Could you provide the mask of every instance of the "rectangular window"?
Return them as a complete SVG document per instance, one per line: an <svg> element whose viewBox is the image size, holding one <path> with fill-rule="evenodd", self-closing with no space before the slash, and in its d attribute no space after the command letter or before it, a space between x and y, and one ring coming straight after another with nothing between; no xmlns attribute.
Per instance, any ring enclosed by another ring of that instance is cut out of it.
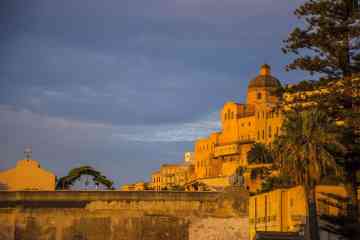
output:
<svg viewBox="0 0 360 240"><path fill-rule="evenodd" d="M265 130L262 130L262 138L264 141L265 137Z"/></svg>
<svg viewBox="0 0 360 240"><path fill-rule="evenodd" d="M270 132L268 134L270 139L272 136L272 130L270 125L268 131Z"/></svg>
<svg viewBox="0 0 360 240"><path fill-rule="evenodd" d="M268 211L268 196L265 195L264 197L265 205L264 203L265 207L265 212L264 221L265 223L267 219L266 215L267 217Z"/></svg>

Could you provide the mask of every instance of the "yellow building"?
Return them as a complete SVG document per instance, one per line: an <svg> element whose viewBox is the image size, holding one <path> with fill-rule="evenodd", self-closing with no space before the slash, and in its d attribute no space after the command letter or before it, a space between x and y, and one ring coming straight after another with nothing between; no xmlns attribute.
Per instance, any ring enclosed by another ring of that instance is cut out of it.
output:
<svg viewBox="0 0 360 240"><path fill-rule="evenodd" d="M307 213L307 209L306 200L303 188L304 187L299 186L289 189L279 189L269 192L250 197L249 202L249 239L253 240L257 231L264 232L298 232L304 231L304 227L306 223ZM342 211L335 205L339 205L335 198L331 198L328 194L335 195L339 197L346 197L346 193L344 187L340 186L331 186L321 185L316 187L317 210L319 215L323 214L330 215L338 215ZM320 232L322 239L335 239L330 237L328 232ZM346 209L344 205L342 209Z"/></svg>
<svg viewBox="0 0 360 240"><path fill-rule="evenodd" d="M157 191L164 190L175 190L185 185L185 183L189 181L192 177L193 173L193 165L189 164L163 164L160 168L160 170L153 173L151 177L152 181L151 182L151 187L152 189Z"/></svg>
<svg viewBox="0 0 360 240"><path fill-rule="evenodd" d="M121 188L122 191L143 191L148 190L148 183L144 182L135 182L137 183L129 184L124 184Z"/></svg>
<svg viewBox="0 0 360 240"><path fill-rule="evenodd" d="M39 190L50 191L55 190L55 175L51 172L45 170L41 168L39 163L35 160L30 159L28 156L27 159L19 160L14 168L10 169L0 172L0 190L9 190L13 191L22 190Z"/></svg>
<svg viewBox="0 0 360 240"><path fill-rule="evenodd" d="M193 192L198 191L216 191L216 192L220 191L224 191L227 187L231 186L231 179L228 177L211 177L207 178L195 179L187 183L186 183L184 187L185 191L189 191Z"/></svg>
<svg viewBox="0 0 360 240"><path fill-rule="evenodd" d="M242 104L233 102L226 102L220 113L221 125L221 131L213 133L207 138L198 139L195 143L194 150L195 178L203 178L225 176L232 176L238 167L247 167L247 154L253 143L258 142L266 144L270 144L279 133L283 118L278 107L280 100L276 93L281 86L280 81L271 75L270 66L263 65L258 76L251 80L248 87L246 103Z"/></svg>
<svg viewBox="0 0 360 240"><path fill-rule="evenodd" d="M161 176L160 171L156 171L151 174L151 186L150 184L151 189L156 191L160 191L162 186L161 181Z"/></svg>

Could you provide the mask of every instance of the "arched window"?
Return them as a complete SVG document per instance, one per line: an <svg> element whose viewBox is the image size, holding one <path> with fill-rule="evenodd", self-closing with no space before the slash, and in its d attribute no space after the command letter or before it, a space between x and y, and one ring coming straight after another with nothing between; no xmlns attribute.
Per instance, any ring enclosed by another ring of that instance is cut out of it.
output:
<svg viewBox="0 0 360 240"><path fill-rule="evenodd" d="M257 95L257 99L261 99L262 97L262 96L261 92L258 92Z"/></svg>

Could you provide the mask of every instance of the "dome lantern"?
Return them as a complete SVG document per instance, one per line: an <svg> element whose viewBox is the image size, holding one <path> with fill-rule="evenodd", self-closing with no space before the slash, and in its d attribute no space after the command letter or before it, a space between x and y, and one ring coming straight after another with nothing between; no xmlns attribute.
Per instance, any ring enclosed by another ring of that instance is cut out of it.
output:
<svg viewBox="0 0 360 240"><path fill-rule="evenodd" d="M271 75L271 67L267 64L265 64L261 66L260 71L260 75L263 76L267 76Z"/></svg>

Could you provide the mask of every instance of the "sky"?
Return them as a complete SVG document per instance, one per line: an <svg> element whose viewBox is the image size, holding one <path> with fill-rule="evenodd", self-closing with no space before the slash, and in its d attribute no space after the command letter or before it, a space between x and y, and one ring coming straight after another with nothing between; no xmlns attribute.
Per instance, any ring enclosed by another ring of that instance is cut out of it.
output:
<svg viewBox="0 0 360 240"><path fill-rule="evenodd" d="M24 156L23 151L26 146L31 146L34 159L38 160L42 167L54 172L58 176L63 176L72 168L87 164L99 170L119 185L136 181L149 181L151 173L164 163L182 163L184 152L193 150L194 140L220 130L219 111L226 101L244 102L248 82L258 74L259 66L266 63L271 65L273 74L284 84L297 82L306 78L302 72L286 72L285 67L293 57L284 55L281 48L290 31L300 23L292 13L304 0L133 0L62 0L0 0L0 170L12 167Z"/></svg>

